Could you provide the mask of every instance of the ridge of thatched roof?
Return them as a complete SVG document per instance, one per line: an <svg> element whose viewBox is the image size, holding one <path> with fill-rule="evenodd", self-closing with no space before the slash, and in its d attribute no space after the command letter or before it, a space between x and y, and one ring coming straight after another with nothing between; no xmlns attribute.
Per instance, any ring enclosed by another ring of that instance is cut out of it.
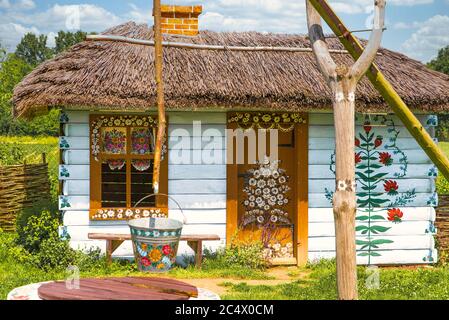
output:
<svg viewBox="0 0 449 320"><path fill-rule="evenodd" d="M313 52L247 52L196 50L166 47L164 51L164 74L166 105L169 110L230 109L274 109L292 111L304 111L331 108L330 92L317 68ZM27 76L13 91L14 114L18 116L29 116L48 107L63 106L73 109L89 110L96 109L116 111L144 111L155 107L154 51L152 47L105 41L85 41L52 59L43 63ZM412 109L428 112L449 111L449 76L428 69L422 63L386 49L380 49L380 53L376 58L376 63L403 99ZM303 35L265 34L254 32L219 32L203 31L196 37L181 37L164 35L164 40L171 41L237 46L265 46L310 47L310 41ZM361 111L384 111L388 109L383 99L365 77L357 87L357 108ZM153 38L153 31L146 25L130 22L107 30L103 33L148 40ZM347 54L332 54L338 63L351 64L354 60ZM327 39L330 49L343 49L338 39Z"/></svg>

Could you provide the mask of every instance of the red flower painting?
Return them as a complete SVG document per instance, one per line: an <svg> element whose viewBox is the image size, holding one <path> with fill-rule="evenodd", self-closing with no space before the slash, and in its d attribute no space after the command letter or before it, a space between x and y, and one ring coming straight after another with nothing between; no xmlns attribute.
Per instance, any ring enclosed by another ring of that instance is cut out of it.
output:
<svg viewBox="0 0 449 320"><path fill-rule="evenodd" d="M396 181L392 180L386 180L383 186L385 191L390 195L396 195L398 194L397 189L398 191L398 185Z"/></svg>
<svg viewBox="0 0 449 320"><path fill-rule="evenodd" d="M357 138L355 138L355 146L358 147L360 146L360 140Z"/></svg>
<svg viewBox="0 0 449 320"><path fill-rule="evenodd" d="M392 208L387 211L388 215L388 220L394 222L394 223L398 223L402 221L403 213L399 208Z"/></svg>
<svg viewBox="0 0 449 320"><path fill-rule="evenodd" d="M169 255L171 251L171 247L169 245L165 245L164 247L163 245L162 251L164 255Z"/></svg>
<svg viewBox="0 0 449 320"><path fill-rule="evenodd" d="M365 124L363 127L364 131L367 133L369 133L371 130L372 128L373 127L368 124Z"/></svg>
<svg viewBox="0 0 449 320"><path fill-rule="evenodd" d="M386 152L380 152L379 155L379 162L386 166L390 166L392 164L393 160L390 153Z"/></svg>
<svg viewBox="0 0 449 320"><path fill-rule="evenodd" d="M356 153L355 156L355 164L357 164L361 162L362 160L361 155L360 157L360 153Z"/></svg>
<svg viewBox="0 0 449 320"><path fill-rule="evenodd" d="M377 136L377 137L374 142L374 147L377 148L381 146L383 141L381 136Z"/></svg>
<svg viewBox="0 0 449 320"><path fill-rule="evenodd" d="M151 264L150 260L146 257L143 257L142 259L141 257L141 261L142 265L146 266L146 267L150 265Z"/></svg>

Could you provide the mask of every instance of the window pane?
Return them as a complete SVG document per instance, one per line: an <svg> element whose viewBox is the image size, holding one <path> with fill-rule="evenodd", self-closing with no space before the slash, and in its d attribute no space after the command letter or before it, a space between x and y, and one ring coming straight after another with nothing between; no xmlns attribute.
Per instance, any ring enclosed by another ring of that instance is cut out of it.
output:
<svg viewBox="0 0 449 320"><path fill-rule="evenodd" d="M146 196L153 194L154 192L152 184L153 168L153 160L132 160L131 171L131 199L132 207L134 207L137 202ZM142 201L137 207L155 207L155 197L153 196Z"/></svg>
<svg viewBox="0 0 449 320"><path fill-rule="evenodd" d="M126 128L102 128L102 136L103 152L109 154L126 154Z"/></svg>
<svg viewBox="0 0 449 320"><path fill-rule="evenodd" d="M149 128L131 128L131 142L132 146L131 151L132 154L148 154L154 152L154 144L153 135Z"/></svg>
<svg viewBox="0 0 449 320"><path fill-rule="evenodd" d="M126 208L126 164L125 160L115 159L113 160L107 160L102 163L102 184L101 188L102 196L102 207L107 208Z"/></svg>

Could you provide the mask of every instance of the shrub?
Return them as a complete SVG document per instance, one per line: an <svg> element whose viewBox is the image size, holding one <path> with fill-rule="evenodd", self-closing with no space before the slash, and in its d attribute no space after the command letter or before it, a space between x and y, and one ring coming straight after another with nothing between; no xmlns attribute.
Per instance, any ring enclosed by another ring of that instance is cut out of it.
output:
<svg viewBox="0 0 449 320"><path fill-rule="evenodd" d="M217 265L221 265L226 268L244 267L259 270L264 270L268 265L268 261L263 256L263 245L261 242L237 243L233 241L229 247L219 249L214 253L208 250L205 250L205 257L204 262L205 266L217 267Z"/></svg>
<svg viewBox="0 0 449 320"><path fill-rule="evenodd" d="M21 218L17 229L18 237L18 243L31 253L39 251L41 244L46 240L52 238L54 239L58 237L59 220L55 214L48 210L43 210L37 215L31 215L25 220L26 216ZM23 225L23 221L27 221L25 225Z"/></svg>
<svg viewBox="0 0 449 320"><path fill-rule="evenodd" d="M70 265L75 264L77 255L75 250L71 248L68 241L66 239L65 241L61 240L57 237L52 237L42 241L40 245L39 250L34 256L33 259L36 266L44 270L54 270L52 269L61 270L66 269Z"/></svg>
<svg viewBox="0 0 449 320"><path fill-rule="evenodd" d="M436 190L438 194L449 194L449 182L441 175L439 175L436 180Z"/></svg>
<svg viewBox="0 0 449 320"><path fill-rule="evenodd" d="M23 150L21 149L19 144L15 143L7 144L9 143L1 143L0 146L0 165L15 165L20 164L23 162L24 154Z"/></svg>

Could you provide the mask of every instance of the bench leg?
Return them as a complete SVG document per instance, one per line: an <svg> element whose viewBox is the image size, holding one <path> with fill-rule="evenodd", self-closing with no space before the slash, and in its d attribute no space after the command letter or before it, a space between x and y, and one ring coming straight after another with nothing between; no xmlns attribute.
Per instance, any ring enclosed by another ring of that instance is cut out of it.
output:
<svg viewBox="0 0 449 320"><path fill-rule="evenodd" d="M196 240L198 241L188 241L187 243L190 248L195 252L195 264L198 269L201 269L202 265L202 252L203 254L202 245L202 241L200 240Z"/></svg>
<svg viewBox="0 0 449 320"><path fill-rule="evenodd" d="M106 257L107 263L109 266L112 262L112 255L115 250L125 241L123 240L106 240Z"/></svg>

